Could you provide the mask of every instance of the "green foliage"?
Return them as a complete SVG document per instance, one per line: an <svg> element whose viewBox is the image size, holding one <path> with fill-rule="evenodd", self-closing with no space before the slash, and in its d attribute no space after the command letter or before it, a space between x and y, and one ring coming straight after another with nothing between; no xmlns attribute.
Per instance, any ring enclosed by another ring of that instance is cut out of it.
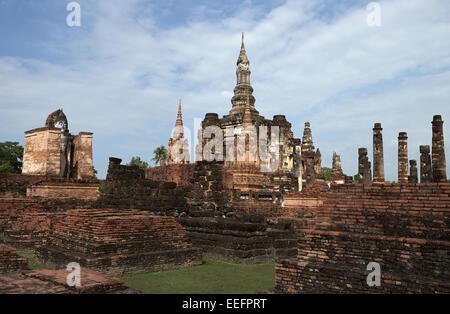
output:
<svg viewBox="0 0 450 314"><path fill-rule="evenodd" d="M104 182L106 181L102 181L99 186L99 192L102 194L104 194L105 190L106 183Z"/></svg>
<svg viewBox="0 0 450 314"><path fill-rule="evenodd" d="M165 145L161 145L154 150L154 158L151 160L153 161L161 166L166 163L167 157L167 149L163 146Z"/></svg>
<svg viewBox="0 0 450 314"><path fill-rule="evenodd" d="M98 172L93 165L93 172L94 178L98 179L97 176Z"/></svg>
<svg viewBox="0 0 450 314"><path fill-rule="evenodd" d="M25 250L19 250L17 251L18 255L27 259L28 261L28 268L31 270L47 269L48 267L45 265L38 262L33 251L28 249L23 249Z"/></svg>
<svg viewBox="0 0 450 314"><path fill-rule="evenodd" d="M271 262L256 264L240 264L230 263L208 259L204 259L204 263L199 266L159 272L123 275L122 278L127 286L140 290L144 293L151 294L248 294L273 288L275 284L274 280L275 276L275 262Z"/></svg>
<svg viewBox="0 0 450 314"><path fill-rule="evenodd" d="M321 170L322 175L326 178L324 179L327 180L331 177L332 171L332 169L327 167L322 167Z"/></svg>
<svg viewBox="0 0 450 314"><path fill-rule="evenodd" d="M149 164L141 159L139 156L134 156L136 157L132 157L130 162L126 165L133 166L137 166L142 169L146 169L149 168Z"/></svg>
<svg viewBox="0 0 450 314"><path fill-rule="evenodd" d="M359 183L359 175L357 174L355 174L353 178L353 183Z"/></svg>
<svg viewBox="0 0 450 314"><path fill-rule="evenodd" d="M22 165L23 157L24 150L22 146L20 146L18 142L0 142L0 173L21 173L22 169Z"/></svg>

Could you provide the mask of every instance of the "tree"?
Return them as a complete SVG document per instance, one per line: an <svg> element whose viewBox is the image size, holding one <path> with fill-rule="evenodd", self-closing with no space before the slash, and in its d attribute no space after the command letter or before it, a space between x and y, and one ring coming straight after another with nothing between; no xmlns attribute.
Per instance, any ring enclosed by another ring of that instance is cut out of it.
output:
<svg viewBox="0 0 450 314"><path fill-rule="evenodd" d="M20 146L18 142L0 142L0 173L22 173L22 166L23 156L24 150L22 146Z"/></svg>
<svg viewBox="0 0 450 314"><path fill-rule="evenodd" d="M325 178L325 180L328 180L330 176L331 178L332 173L332 169L327 167L322 167L321 170L322 174Z"/></svg>
<svg viewBox="0 0 450 314"><path fill-rule="evenodd" d="M155 163L159 163L161 167L164 163L165 164L167 157L167 149L163 146L165 145L161 145L154 150L154 158L151 160L155 162Z"/></svg>
<svg viewBox="0 0 450 314"><path fill-rule="evenodd" d="M133 166L137 166L142 169L146 169L149 168L149 164L141 159L139 156L134 156L136 157L132 157L130 162L126 165Z"/></svg>

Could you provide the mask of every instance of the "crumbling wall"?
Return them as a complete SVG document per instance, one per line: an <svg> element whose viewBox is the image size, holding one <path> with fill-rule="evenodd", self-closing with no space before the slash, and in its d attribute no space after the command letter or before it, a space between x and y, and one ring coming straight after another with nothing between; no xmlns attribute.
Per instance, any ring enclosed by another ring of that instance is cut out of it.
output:
<svg viewBox="0 0 450 314"><path fill-rule="evenodd" d="M263 216L255 215L238 215L232 218L210 217L181 217L179 220L182 225L186 227L188 236L191 240L194 246L202 248L204 255L214 258L230 261L244 263L253 263L271 260L275 257L289 257L295 255L295 236L291 228L289 223L281 223L269 225L265 220Z"/></svg>
<svg viewBox="0 0 450 314"><path fill-rule="evenodd" d="M450 184L411 184L406 183L389 185L372 184L342 185L332 186L330 192L320 197L323 203L312 210L311 224L297 225L298 243L297 259L277 260L276 273L276 291L283 293L296 293L307 292L330 293L346 292L355 293L381 293L385 292L412 293L450 292L450 232ZM365 281L369 272L365 269L370 262L378 262L381 267L381 287L369 287Z"/></svg>
<svg viewBox="0 0 450 314"><path fill-rule="evenodd" d="M65 265L70 262L77 262L86 267L108 273L115 274L165 270L180 267L198 265L202 263L200 250L193 248L186 234L185 228L175 221L175 217L153 216L146 211L119 209L83 209L81 210L69 210L56 220L52 229L45 243L37 249L36 255L38 259L47 264L56 265Z"/></svg>
<svg viewBox="0 0 450 314"><path fill-rule="evenodd" d="M184 196L186 191L184 187L178 186L173 182L163 182L150 180L146 179L144 170L136 166L129 166L121 165L121 159L114 158L110 158L110 160L106 182L105 191L99 202L99 206L105 208L124 208L128 209L137 208L164 215L173 215L184 210L185 206Z"/></svg>
<svg viewBox="0 0 450 314"><path fill-rule="evenodd" d="M171 182L175 182L179 186L185 186L190 184L194 176L195 164L171 164L162 166L149 168L145 170L145 178L155 181Z"/></svg>
<svg viewBox="0 0 450 314"><path fill-rule="evenodd" d="M10 246L5 245L0 243L0 273L6 273L18 271L23 270L27 268L27 260L24 258L19 256L15 248ZM1 287L0 292L1 294Z"/></svg>
<svg viewBox="0 0 450 314"><path fill-rule="evenodd" d="M3 197L15 198L22 197L26 197L27 187L31 185L36 184L48 180L48 177L36 175L9 174L0 173L0 198Z"/></svg>

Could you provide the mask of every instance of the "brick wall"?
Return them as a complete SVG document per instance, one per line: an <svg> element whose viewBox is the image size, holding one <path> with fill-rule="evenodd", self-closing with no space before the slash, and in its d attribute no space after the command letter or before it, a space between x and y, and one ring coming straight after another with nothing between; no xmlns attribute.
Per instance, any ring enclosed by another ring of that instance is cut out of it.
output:
<svg viewBox="0 0 450 314"><path fill-rule="evenodd" d="M0 173L0 198L5 197L12 197L16 198L21 197L26 197L28 188L36 186L47 186L48 195L31 195L33 194L27 196L51 196L51 192L49 190L53 187L55 187L55 195L57 198L58 191L66 195L62 197L67 197L68 193L63 191L66 187L68 191L73 187L84 187L91 188L90 195L95 192L100 184L99 180L93 178L79 179L67 179L54 176L33 175L15 174L4 174ZM70 194L72 198L77 198L77 196L85 198L85 193L74 194Z"/></svg>
<svg viewBox="0 0 450 314"><path fill-rule="evenodd" d="M226 218L214 217L183 217L179 218L180 223L187 228L187 234L191 240L194 246L202 248L204 254L211 257L235 262L252 263L271 260L275 257L287 257L295 255L296 250L295 247L296 242L295 237L289 223L268 224L265 220L263 216L241 214L237 214L233 217Z"/></svg>
<svg viewBox="0 0 450 314"><path fill-rule="evenodd" d="M93 133L87 132L81 132L75 136L73 141L74 145L73 160L73 167L75 172L74 177L78 179L87 178L93 177L93 156L92 143Z"/></svg>
<svg viewBox="0 0 450 314"><path fill-rule="evenodd" d="M104 194L99 201L99 205L104 208L126 208L128 209L137 208L164 215L173 215L184 210L185 206L185 187L179 187L173 182L162 182L145 179L145 171L136 166L130 166L120 165L121 159L110 158L110 160Z"/></svg>
<svg viewBox="0 0 450 314"><path fill-rule="evenodd" d="M39 197L44 198L59 199L68 198L77 199L96 200L100 196L99 189L99 183L52 183L47 184L43 183L45 184L32 185L27 188L27 197Z"/></svg>
<svg viewBox="0 0 450 314"><path fill-rule="evenodd" d="M34 175L9 174L0 173L0 197L26 197L27 188L29 185L36 184L48 180L48 178L44 176Z"/></svg>
<svg viewBox="0 0 450 314"><path fill-rule="evenodd" d="M0 243L0 273L19 271L27 268L27 260L24 258L18 255L15 248Z"/></svg>
<svg viewBox="0 0 450 314"><path fill-rule="evenodd" d="M34 199L18 198L0 198L0 229L6 228L8 224L15 221L19 217L24 214L43 211L43 207L38 200Z"/></svg>
<svg viewBox="0 0 450 314"><path fill-rule="evenodd" d="M72 287L67 284L67 278L68 272L66 268L54 270L52 269L45 269L29 271L21 273L9 273L0 275L0 294L136 294L140 291L124 286L124 281L117 278L111 278L97 272L84 268L81 269L81 286L76 287Z"/></svg>
<svg viewBox="0 0 450 314"><path fill-rule="evenodd" d="M186 230L172 217L152 216L147 211L119 209L83 209L81 210L69 210L56 220L50 234L44 244L37 249L37 257L44 262L56 265L64 265L70 262L78 262L83 266L105 272L117 274L133 272L154 271L201 264L201 252L193 247L186 236Z"/></svg>
<svg viewBox="0 0 450 314"><path fill-rule="evenodd" d="M298 251L297 258L288 260L278 260L276 270L276 291L284 293L315 292L325 293L348 292L384 292L409 293L450 292L450 184L410 184L406 183L389 185L373 184L342 185L332 186L329 192L321 195L316 199L321 200L323 204L309 210L309 223L302 222L303 218L291 219L297 228L298 240ZM369 273L366 269L368 262L378 262L381 267L382 278L381 287L369 287L366 282L366 278ZM299 212L306 210L299 207Z"/></svg>
<svg viewBox="0 0 450 314"><path fill-rule="evenodd" d="M185 186L190 184L193 178L194 174L195 164L171 164L169 165L149 168L145 170L145 174L146 178L152 180L157 181L170 182L174 182L178 185Z"/></svg>
<svg viewBox="0 0 450 314"><path fill-rule="evenodd" d="M60 171L60 148L61 130L57 128L45 127L25 132L25 141L22 174L44 175L59 175Z"/></svg>

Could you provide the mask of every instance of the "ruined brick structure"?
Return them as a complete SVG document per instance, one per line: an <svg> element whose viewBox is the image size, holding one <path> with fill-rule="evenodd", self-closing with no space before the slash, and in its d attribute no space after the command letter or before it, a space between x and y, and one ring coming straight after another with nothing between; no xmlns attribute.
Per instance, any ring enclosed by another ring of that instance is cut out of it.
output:
<svg viewBox="0 0 450 314"><path fill-rule="evenodd" d="M332 168L332 172L331 176L328 180L333 184L344 184L345 182L345 176L342 170L341 163L340 155L337 155L336 152L333 152Z"/></svg>
<svg viewBox="0 0 450 314"><path fill-rule="evenodd" d="M145 171L137 166L129 166L121 165L121 159L110 157L109 164L104 193L99 201L99 206L105 208L142 209L156 214L167 215L171 215L184 210L185 204L184 196L186 192L182 186L178 186L173 182L166 182L150 180L145 178Z"/></svg>
<svg viewBox="0 0 450 314"><path fill-rule="evenodd" d="M362 183L369 183L372 181L371 164L369 161L367 154L367 148L359 148L358 151L358 172L359 182Z"/></svg>
<svg viewBox="0 0 450 314"><path fill-rule="evenodd" d="M385 181L384 170L384 159L382 130L381 123L374 123L373 134L373 182L379 183L383 183Z"/></svg>
<svg viewBox="0 0 450 314"><path fill-rule="evenodd" d="M418 176L417 161L415 160L411 160L409 161L410 165L410 170L408 180L409 183L418 183Z"/></svg>
<svg viewBox="0 0 450 314"><path fill-rule="evenodd" d="M442 119L440 115L436 115L433 117L432 126L432 160L433 182L447 182L446 166L445 151L444 146L443 123Z"/></svg>
<svg viewBox="0 0 450 314"><path fill-rule="evenodd" d="M173 182L180 186L185 186L189 184L193 176L195 167L194 163L190 164L172 164L153 167L145 169L145 178L155 181Z"/></svg>
<svg viewBox="0 0 450 314"><path fill-rule="evenodd" d="M46 175L80 179L85 178L89 178L93 176L92 154L92 133L86 132L81 132L75 136L70 134L68 128L68 122L66 117L61 109L50 114L47 119L45 127L26 131L22 173L32 175Z"/></svg>
<svg viewBox="0 0 450 314"><path fill-rule="evenodd" d="M317 182L324 182L324 178L321 171L321 164L322 160L320 151L318 148L316 151L313 143L312 134L309 122L305 122L301 148L301 161L302 185L306 187Z"/></svg>
<svg viewBox="0 0 450 314"><path fill-rule="evenodd" d="M184 131L182 118L181 103L181 99L179 103L177 118L173 132L173 136L169 140L168 147L167 164L188 164L190 160L189 149L189 144L188 139L184 138Z"/></svg>
<svg viewBox="0 0 450 314"><path fill-rule="evenodd" d="M68 273L65 268L56 270L45 269L22 272L23 273L8 273L0 276L0 294L139 294L140 292L134 289L124 286L124 281L116 278L111 278L99 273L86 268L82 269L81 286L69 286L67 282L67 277Z"/></svg>
<svg viewBox="0 0 450 314"><path fill-rule="evenodd" d="M4 244L0 243L0 274L3 273L16 272L27 268L27 260L24 258L19 256L15 248L8 246ZM0 291L1 294L1 288Z"/></svg>
<svg viewBox="0 0 450 314"><path fill-rule="evenodd" d="M294 138L291 125L284 115L275 115L272 120L264 118L255 108L255 99L250 81L250 64L243 40L237 63L236 73L237 82L231 102L232 107L228 114L221 118L215 113L207 113L201 124L201 129L198 134L198 144L196 148L196 161L206 160L211 161L208 155L212 155L217 161L224 161L226 169L235 174L234 178L237 188L243 189L240 178L246 175L248 169L247 181L249 185L258 186L262 189L267 185L261 177L253 175L258 171L272 180L271 184L276 191L289 192L295 190L301 190L304 186L323 179L321 172L321 155L319 150L314 150L309 124L305 125L305 136L303 146L300 139ZM275 135L276 130L279 130L279 145L277 145ZM279 152L275 151L279 148Z"/></svg>
<svg viewBox="0 0 450 314"><path fill-rule="evenodd" d="M193 248L186 236L185 229L175 221L174 217L153 216L146 211L119 209L81 209L67 211L55 224L45 244L38 248L36 254L37 258L47 264L62 265L72 262L77 262L84 267L112 274L131 273L135 272L164 270L202 264L201 251Z"/></svg>
<svg viewBox="0 0 450 314"><path fill-rule="evenodd" d="M450 240L448 229L450 218L448 212L450 201L450 184L446 183L411 184L404 183L389 185L366 184L346 185L333 185L329 192L317 194L316 204L308 207L309 216L292 219L298 235L298 250L297 257L293 259L278 259L276 267L276 292L285 293L431 293L439 292L450 293L450 254L449 256ZM381 286L369 287L365 281L369 273L366 266L371 262L378 262L381 266ZM305 207L298 207L299 213L305 211Z"/></svg>
<svg viewBox="0 0 450 314"><path fill-rule="evenodd" d="M401 183L408 182L408 148L407 141L408 137L406 132L400 132L398 138L398 182Z"/></svg>
<svg viewBox="0 0 450 314"><path fill-rule="evenodd" d="M329 189L319 185L314 185L304 191L285 195L283 205L286 210L283 216L277 217L290 221L297 234L297 258L278 259L276 267L276 285L275 292L284 293L450 293L450 240L448 227L450 223L450 182L431 183L433 177L429 146L420 146L421 160L421 184L418 184L417 164L415 160L410 161L411 168L408 176L407 132L399 132L399 184L370 184L370 166L365 148L359 148L359 168L360 184L331 185ZM371 271L367 266L373 262L379 263L381 270L381 286L368 286L367 277ZM435 157L441 170L444 156ZM381 126L376 124L374 130L374 135L379 135ZM435 118L434 127L441 125L440 118ZM442 137L433 135L435 142ZM373 159L381 159L375 153ZM379 138L375 136L374 141L375 145ZM434 134L440 134L440 130L435 130Z"/></svg>
<svg viewBox="0 0 450 314"><path fill-rule="evenodd" d="M428 145L421 145L420 148L420 155L421 153L420 162L420 183L425 183L432 182L433 180L432 169L430 151L430 146Z"/></svg>

